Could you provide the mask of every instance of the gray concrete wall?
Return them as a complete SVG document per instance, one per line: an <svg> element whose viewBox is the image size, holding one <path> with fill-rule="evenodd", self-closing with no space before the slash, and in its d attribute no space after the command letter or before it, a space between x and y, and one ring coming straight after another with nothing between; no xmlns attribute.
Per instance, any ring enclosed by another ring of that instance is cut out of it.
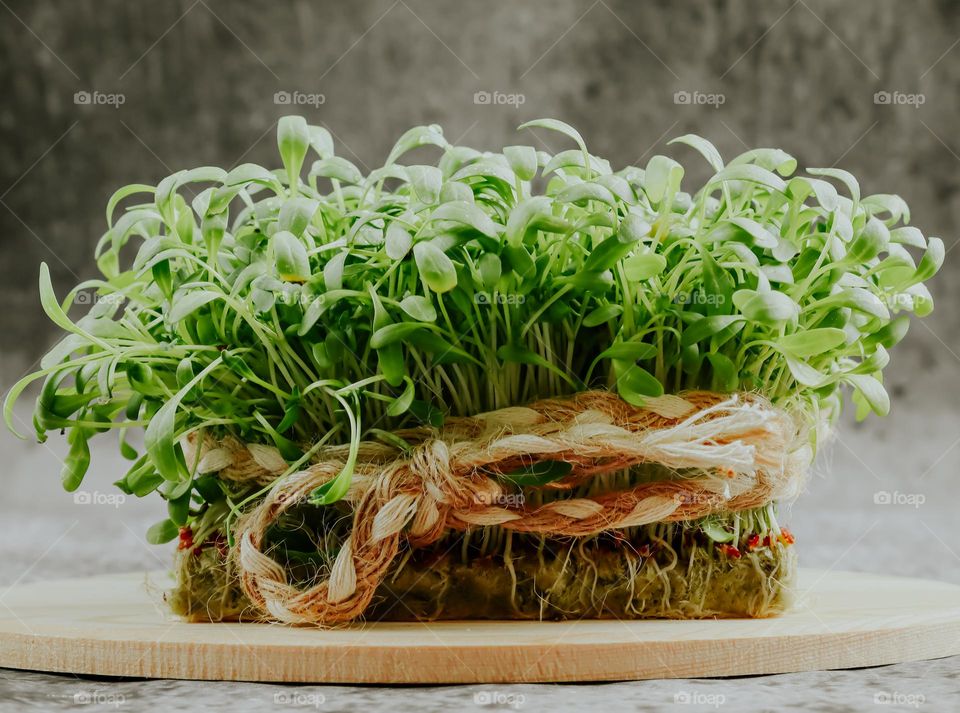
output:
<svg viewBox="0 0 960 713"><path fill-rule="evenodd" d="M960 103L960 5L944 0L893 1L777 0L646 2L573 0L465 3L428 0L346 2L186 0L7 0L0 11L0 335L0 379L7 385L34 361L55 336L38 307L35 278L40 260L49 262L60 290L95 274L91 249L104 228L103 207L113 189L129 182L154 182L176 169L204 164L232 165L240 160L276 163L272 123L291 108L274 103L276 91L323 94L324 104L299 108L312 122L323 122L340 140L340 153L365 166L378 165L399 133L415 123L440 122L450 138L488 149L518 141L513 129L525 119L548 115L578 125L593 150L619 164L645 160L672 136L691 131L706 136L729 158L749 146L782 146L806 165L838 165L860 176L865 192L898 192L911 204L916 225L955 246L960 219L960 147L955 120ZM922 369L956 373L959 329L955 251L932 287L939 309L896 353L891 372L895 390ZM77 91L124 94L121 107L74 104ZM920 107L875 104L877 91L923 94ZM477 91L523 95L521 106L476 105ZM721 106L676 104L677 91L723 94ZM703 175L698 158L682 151L691 186Z"/></svg>

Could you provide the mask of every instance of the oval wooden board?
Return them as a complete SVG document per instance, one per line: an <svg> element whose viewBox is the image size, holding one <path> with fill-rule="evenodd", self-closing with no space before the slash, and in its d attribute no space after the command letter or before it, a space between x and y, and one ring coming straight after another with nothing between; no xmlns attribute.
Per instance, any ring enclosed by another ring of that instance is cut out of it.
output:
<svg viewBox="0 0 960 713"><path fill-rule="evenodd" d="M0 594L0 667L99 675L216 680L364 683L433 683L587 681L744 675L870 666L960 654L960 587L932 581L854 573L801 570L797 605L787 616L764 620L644 621L372 623L331 630L252 624L202 624L182 622L166 612L159 593L170 583L165 575L124 574L13 586Z"/></svg>

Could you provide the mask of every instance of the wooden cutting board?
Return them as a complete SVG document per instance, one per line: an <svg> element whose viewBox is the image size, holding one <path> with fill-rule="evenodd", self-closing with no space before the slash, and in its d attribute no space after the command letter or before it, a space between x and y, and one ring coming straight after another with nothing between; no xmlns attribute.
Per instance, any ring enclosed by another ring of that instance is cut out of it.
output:
<svg viewBox="0 0 960 713"><path fill-rule="evenodd" d="M0 594L0 667L114 676L216 680L364 683L437 683L586 681L745 675L870 666L960 654L960 587L940 582L868 574L801 570L797 606L786 616L764 620L638 621L378 623L328 630L255 624L202 624L181 622L166 611L160 594L170 583L165 575L124 574L13 586Z"/></svg>

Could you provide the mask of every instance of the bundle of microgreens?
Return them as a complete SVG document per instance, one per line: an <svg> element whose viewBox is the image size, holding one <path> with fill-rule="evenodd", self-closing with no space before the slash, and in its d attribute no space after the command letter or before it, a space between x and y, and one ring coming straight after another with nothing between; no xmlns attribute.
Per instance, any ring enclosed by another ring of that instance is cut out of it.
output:
<svg viewBox="0 0 960 713"><path fill-rule="evenodd" d="M578 131L557 120L531 121L522 127L554 130L576 144L554 155L520 144L492 154L449 144L436 125L416 127L402 135L382 166L366 175L336 153L329 132L293 115L279 120L280 170L245 163L229 171L211 167L179 171L156 185L128 185L111 196L96 256L103 278L82 282L59 301L43 265L39 293L48 317L68 334L43 359L42 368L13 386L4 411L10 428L13 403L30 382L44 379L33 422L40 441L52 430L65 430L70 448L63 469L63 487L77 489L89 467L89 438L113 430L133 467L116 485L137 497L157 490L168 501L169 517L150 529L148 540L161 544L189 527L194 542L229 534L229 521L262 490L197 472L179 444L190 433L274 445L294 472L327 443L353 446L344 471L312 495L318 510L345 496L360 439L380 439L403 448L391 431L421 422L440 426L447 415L467 415L591 388L611 388L632 405L652 396L694 388L758 391L779 405L804 414L811 424L837 418L843 387L849 387L859 416L889 410L881 375L889 348L905 335L910 311L922 317L933 308L925 283L944 260L943 243L908 225L909 209L897 195L861 196L857 180L840 169L813 169L795 176L796 160L779 149L751 150L726 163L705 139L688 134L672 141L696 150L715 174L693 193L681 190L683 167L664 155L618 170L589 153ZM428 145L440 156L436 164L399 164L406 153ZM146 428L142 455L125 440L129 430ZM69 316L72 304L93 302L86 315Z"/></svg>

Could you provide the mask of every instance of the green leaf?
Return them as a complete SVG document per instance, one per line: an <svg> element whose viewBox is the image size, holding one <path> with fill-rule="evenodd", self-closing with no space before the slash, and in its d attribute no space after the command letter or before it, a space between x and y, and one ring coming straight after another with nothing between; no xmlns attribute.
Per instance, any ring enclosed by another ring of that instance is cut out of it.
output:
<svg viewBox="0 0 960 713"><path fill-rule="evenodd" d="M583 153L587 155L587 149L584 141L579 132L567 123L554 119L545 118L527 122L519 126L518 130L530 128L543 128L561 133L567 136L575 141Z"/></svg>
<svg viewBox="0 0 960 713"><path fill-rule="evenodd" d="M665 199L672 199L680 187L684 173L683 167L674 160L664 156L656 155L649 160L645 171L644 188L647 196L654 205L658 205Z"/></svg>
<svg viewBox="0 0 960 713"><path fill-rule="evenodd" d="M854 204L860 203L860 187L858 182L854 176L845 170L833 168L807 168L806 171L811 174L817 176L825 176L839 181L845 185L849 191Z"/></svg>
<svg viewBox="0 0 960 713"><path fill-rule="evenodd" d="M710 352L706 354L706 358L711 364L713 372L711 386L713 390L724 392L731 392L736 390L739 386L739 373L733 361L724 354Z"/></svg>
<svg viewBox="0 0 960 713"><path fill-rule="evenodd" d="M154 280L165 296L169 299L172 295L173 290L170 266L170 260L162 260L152 265L151 272Z"/></svg>
<svg viewBox="0 0 960 713"><path fill-rule="evenodd" d="M842 329L834 328L810 329L779 337L776 341L778 348L785 353L798 358L806 358L825 354L843 345L846 340L846 334Z"/></svg>
<svg viewBox="0 0 960 713"><path fill-rule="evenodd" d="M436 333L424 329L410 334L406 337L412 345L433 355L433 363L440 365L447 363L473 363L479 366L485 365L462 349L455 346Z"/></svg>
<svg viewBox="0 0 960 713"><path fill-rule="evenodd" d="M563 478L572 471L572 464L562 461L545 460L502 474L501 478L518 486L531 487L540 487Z"/></svg>
<svg viewBox="0 0 960 713"><path fill-rule="evenodd" d="M413 332L426 328L425 323L415 322L397 322L399 323L388 324L375 330L370 339L370 348L378 350L398 342L408 337Z"/></svg>
<svg viewBox="0 0 960 713"><path fill-rule="evenodd" d="M744 316L750 321L762 324L775 325L790 321L797 317L799 310L798 305L785 294L778 292L758 292L750 290L741 290L734 294L733 299L735 304Z"/></svg>
<svg viewBox="0 0 960 713"><path fill-rule="evenodd" d="M82 428L74 427L68 431L68 441L70 448L63 462L63 467L61 473L61 478L64 490L71 492L76 490L81 483L90 465L90 452L88 442L89 433Z"/></svg>
<svg viewBox="0 0 960 713"><path fill-rule="evenodd" d="M137 497L143 497L156 490L165 481L153 468L148 460L144 460L142 465L132 470L127 474L126 483L129 489L129 493Z"/></svg>
<svg viewBox="0 0 960 713"><path fill-rule="evenodd" d="M155 193L157 189L153 186L145 184L131 184L121 188L114 192L108 201L106 209L106 220L108 227L113 228L113 214L120 201L132 195L139 193Z"/></svg>
<svg viewBox="0 0 960 713"><path fill-rule="evenodd" d="M664 391L663 385L657 378L641 367L633 363L616 360L612 361L617 392L624 400L635 406L641 406L645 404L648 397L657 397L663 395Z"/></svg>
<svg viewBox="0 0 960 713"><path fill-rule="evenodd" d="M74 323L69 319L57 300L53 290L48 266L44 261L40 267L40 295L41 305L50 320L62 329L71 332L80 332Z"/></svg>
<svg viewBox="0 0 960 713"><path fill-rule="evenodd" d="M567 232L571 227L563 219L553 215L553 204L548 196L534 196L521 200L511 211L505 227L505 234L509 246L520 247L526 242L534 238L538 229L547 232Z"/></svg>
<svg viewBox="0 0 960 713"><path fill-rule="evenodd" d="M211 290L202 289L185 292L180 292L174 295L173 300L168 315L168 319L171 324L176 324L195 312L205 305L217 299L223 299L223 294L219 292Z"/></svg>
<svg viewBox="0 0 960 713"><path fill-rule="evenodd" d="M848 374L843 377L844 381L852 385L860 394L873 411L880 416L884 416L888 414L890 407L889 397L881 382L872 376L853 374Z"/></svg>
<svg viewBox="0 0 960 713"><path fill-rule="evenodd" d="M121 429L119 436L119 448L122 456L128 460L134 461L139 457L139 453L137 451L126 439L127 434L126 429Z"/></svg>
<svg viewBox="0 0 960 713"><path fill-rule="evenodd" d="M189 514L189 507L190 503L191 489L187 488L184 492L175 498L168 500L168 513L170 521L179 527L186 525Z"/></svg>
<svg viewBox="0 0 960 713"><path fill-rule="evenodd" d="M434 210L430 217L431 222L444 220L460 223L471 227L487 237L496 238L503 229L498 225L480 208L472 203L455 201L451 201L443 204Z"/></svg>
<svg viewBox="0 0 960 713"><path fill-rule="evenodd" d="M571 185L563 190L556 196L556 200L566 203L586 204L591 201L600 202L612 207L616 207L617 200L613 193L607 188L598 183L590 182L584 182Z"/></svg>
<svg viewBox="0 0 960 713"><path fill-rule="evenodd" d="M657 348L651 344L640 342L621 342L612 345L601 353L597 358L598 361L603 359L637 361L648 360L654 358L658 352Z"/></svg>
<svg viewBox="0 0 960 713"><path fill-rule="evenodd" d="M474 178L478 178L485 182L492 184L496 190L512 192L516 177L504 162L491 159L482 158L468 164L451 176L451 180L455 182Z"/></svg>
<svg viewBox="0 0 960 713"><path fill-rule="evenodd" d="M775 248L778 244L778 237L773 234L758 222L744 217L734 217L729 219L729 222L735 225L750 235L753 239L754 245L764 248Z"/></svg>
<svg viewBox="0 0 960 713"><path fill-rule="evenodd" d="M939 270L943 263L945 258L945 250L943 242L940 238L932 237L928 240L927 249L922 259L913 278L913 282L922 282L927 280L934 276Z"/></svg>
<svg viewBox="0 0 960 713"><path fill-rule="evenodd" d="M315 176L328 178L349 184L358 184L363 182L363 176L354 164L343 158L334 156L316 161L312 166L309 173L311 177Z"/></svg>
<svg viewBox="0 0 960 713"><path fill-rule="evenodd" d="M399 261L406 257L412 246L412 237L410 233L397 223L393 222L388 226L385 237L385 253L393 260Z"/></svg>
<svg viewBox="0 0 960 713"><path fill-rule="evenodd" d="M425 145L433 145L442 148L446 148L448 143L443 136L442 129L436 124L427 126L417 126L405 132L393 147L384 165L389 165L395 163L399 157L413 149Z"/></svg>
<svg viewBox="0 0 960 713"><path fill-rule="evenodd" d="M582 149L573 149L559 152L551 157L547 161L539 160L543 166L541 174L545 177L562 169L574 173L586 173L586 171L569 171L573 168L580 169L588 167L595 173L603 173L603 162L595 157L591 156Z"/></svg>
<svg viewBox="0 0 960 713"><path fill-rule="evenodd" d="M430 425L436 428L442 428L445 419L443 412L431 404L416 399L411 405L410 412L421 424Z"/></svg>
<svg viewBox="0 0 960 713"><path fill-rule="evenodd" d="M701 137L693 134L687 134L668 141L668 145L679 143L685 144L693 148L701 154L715 172L721 171L724 165L721 155L712 143Z"/></svg>
<svg viewBox="0 0 960 713"><path fill-rule="evenodd" d="M126 365L126 373L128 382L133 390L141 394L147 396L164 396L166 393L155 373L148 363L132 362Z"/></svg>
<svg viewBox="0 0 960 713"><path fill-rule="evenodd" d="M477 266L482 288L488 291L492 291L496 289L502 275L502 265L501 260L497 255L490 253L486 253L480 257Z"/></svg>
<svg viewBox="0 0 960 713"><path fill-rule="evenodd" d="M877 218L871 217L863 229L854 239L850 245L847 252L848 259L852 260L858 263L865 263L876 257L880 252L888 249L890 241L890 233L887 227Z"/></svg>
<svg viewBox="0 0 960 713"><path fill-rule="evenodd" d="M206 475L198 478L193 482L194 488L204 501L211 504L220 501L224 499L224 492L221 487L219 478L213 475Z"/></svg>
<svg viewBox="0 0 960 713"><path fill-rule="evenodd" d="M243 378L247 379L256 378L256 374L246 362L241 355L235 353L230 351L222 351L221 357L225 366Z"/></svg>
<svg viewBox="0 0 960 713"><path fill-rule="evenodd" d="M570 285L578 289L589 292L602 293L609 289L613 286L614 281L610 270L601 271L583 269L571 275L566 275L554 279L555 284L560 285ZM607 240L612 243L618 243L612 237ZM610 257L609 252L603 256L605 259Z"/></svg>
<svg viewBox="0 0 960 713"><path fill-rule="evenodd" d="M270 186L277 186L278 182L273 173L265 168L256 164L246 163L238 166L231 170L223 180L224 187L236 187L252 183ZM234 191L232 192L226 192L222 195L230 195L231 200L238 192ZM224 204L216 212L228 207Z"/></svg>
<svg viewBox="0 0 960 713"><path fill-rule="evenodd" d="M334 254L323 267L324 284L327 291L326 295L328 300L332 301L331 294L335 293L339 295L343 284L343 279L345 271L346 261L350 254L345 250Z"/></svg>
<svg viewBox="0 0 960 713"><path fill-rule="evenodd" d="M622 264L626 278L632 282L638 282L650 279L663 273L666 268L667 263L665 258L659 254L651 252L633 254L624 260Z"/></svg>
<svg viewBox="0 0 960 713"><path fill-rule="evenodd" d="M431 299L427 297L419 295L409 295L399 302L401 307L408 315L417 320L423 322L435 322L437 318L437 313L435 308Z"/></svg>
<svg viewBox="0 0 960 713"><path fill-rule="evenodd" d="M599 273L610 269L635 249L636 242L623 242L616 236L610 236L594 247L582 267L582 272L591 273Z"/></svg>
<svg viewBox="0 0 960 713"><path fill-rule="evenodd" d="M868 349L878 345L888 349L892 348L904 338L909 328L910 318L906 315L897 317L874 332L863 338L864 347Z"/></svg>
<svg viewBox="0 0 960 713"><path fill-rule="evenodd" d="M536 174L538 164L536 150L530 146L508 146L503 149L503 153L511 168L520 180L526 181L532 180Z"/></svg>
<svg viewBox="0 0 960 713"><path fill-rule="evenodd" d="M903 226L890 231L890 241L894 243L922 249L926 249L927 242L920 230L911 226Z"/></svg>
<svg viewBox="0 0 960 713"><path fill-rule="evenodd" d="M775 171L784 177L790 175L796 170L797 162L792 156L779 149L769 148L760 148L747 151L733 160L730 165L737 165L754 164L768 171Z"/></svg>
<svg viewBox="0 0 960 713"><path fill-rule="evenodd" d="M546 369L555 374L573 387L577 386L576 382L564 371L524 345L514 344L508 344L502 346L497 350L496 355L501 361L512 363L517 363L533 365Z"/></svg>
<svg viewBox="0 0 960 713"><path fill-rule="evenodd" d="M310 145L310 130L304 118L300 116L286 116L279 119L277 134L278 146L291 189L295 191L299 180L299 176L306 153Z"/></svg>
<svg viewBox="0 0 960 713"><path fill-rule="evenodd" d="M694 344L714 335L735 323L743 320L743 317L736 315L715 315L698 319L684 328L681 338L681 346L685 347Z"/></svg>
<svg viewBox="0 0 960 713"><path fill-rule="evenodd" d="M285 404L283 417L276 429L278 433L283 434L296 424L299 419L302 401L299 388L295 386L292 391L292 396Z"/></svg>
<svg viewBox="0 0 960 713"><path fill-rule="evenodd" d="M872 292L863 288L847 288L819 301L819 307L847 307L883 320L889 320L889 311L885 304Z"/></svg>
<svg viewBox="0 0 960 713"><path fill-rule="evenodd" d="M298 237L302 235L311 222L319 207L319 201L300 196L296 196L284 202L278 215L278 226L281 231L286 231Z"/></svg>
<svg viewBox="0 0 960 713"><path fill-rule="evenodd" d="M324 127L312 125L308 127L309 131L311 148L315 151L320 158L327 158L334 155L334 146L332 137L329 131Z"/></svg>
<svg viewBox="0 0 960 713"><path fill-rule="evenodd" d="M597 326L608 322L623 313L623 307L616 304L608 304L597 308L583 318L583 325L589 328Z"/></svg>
<svg viewBox="0 0 960 713"><path fill-rule="evenodd" d="M789 371L796 381L802 385L812 388L818 388L830 382L830 378L826 375L809 366L808 364L800 359L786 354L786 360Z"/></svg>
<svg viewBox="0 0 960 713"><path fill-rule="evenodd" d="M706 311L708 315L727 314L731 312L732 299L734 288L734 281L731 275L717 263L712 254L705 248L701 248L702 272L703 276L702 291L706 305Z"/></svg>
<svg viewBox="0 0 960 713"><path fill-rule="evenodd" d="M533 277L536 273L536 264L526 248L521 245L519 246L507 245L504 249L504 267L514 271L518 275L522 278L528 278Z"/></svg>
<svg viewBox="0 0 960 713"><path fill-rule="evenodd" d="M222 364L222 357L218 357L200 372L185 386L160 408L150 421L145 432L144 443L151 461L162 476L168 481L178 481L185 472L176 448L175 439L176 435L175 422L176 413L183 398L210 373Z"/></svg>
<svg viewBox="0 0 960 713"><path fill-rule="evenodd" d="M310 265L306 248L302 242L293 233L281 230L274 234L270 240L271 247L274 253L274 263L278 275L283 281L301 283L307 281L311 275Z"/></svg>
<svg viewBox="0 0 960 713"><path fill-rule="evenodd" d="M156 523L147 530L146 539L148 543L156 545L164 544L173 540L179 536L179 528L174 522L169 519L164 520Z"/></svg>
<svg viewBox="0 0 960 713"><path fill-rule="evenodd" d="M726 543L732 541L734 537L734 533L726 528L718 520L708 518L700 524L700 529L713 541L719 543Z"/></svg>
<svg viewBox="0 0 960 713"><path fill-rule="evenodd" d="M437 203L441 189L443 180L442 172L434 166L413 165L405 167L410 183L417 198L423 203L430 205Z"/></svg>
<svg viewBox="0 0 960 713"><path fill-rule="evenodd" d="M406 385L403 392L389 404L386 410L386 415L392 417L397 417L408 411L414 399L415 393L414 383L409 377L405 377L404 381Z"/></svg>
<svg viewBox="0 0 960 713"><path fill-rule="evenodd" d="M759 184L771 190L781 193L785 193L787 189L786 183L772 172L758 166L749 164L737 165L732 163L720 171L710 180L709 184L714 184L726 181L745 181Z"/></svg>
<svg viewBox="0 0 960 713"><path fill-rule="evenodd" d="M432 241L423 241L415 244L413 250L415 259L421 278L430 289L438 293L448 292L457 286L457 276L456 269L452 261L438 245Z"/></svg>
<svg viewBox="0 0 960 713"><path fill-rule="evenodd" d="M882 371L882 369L886 367L889 362L889 354L883 346L878 345L873 353L863 359L853 368L845 373L867 374L871 374Z"/></svg>

